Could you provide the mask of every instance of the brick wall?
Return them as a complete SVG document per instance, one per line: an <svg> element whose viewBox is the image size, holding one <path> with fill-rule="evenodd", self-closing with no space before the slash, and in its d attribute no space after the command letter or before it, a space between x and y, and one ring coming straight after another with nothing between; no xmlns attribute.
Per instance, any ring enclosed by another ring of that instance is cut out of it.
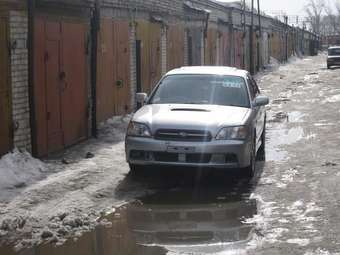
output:
<svg viewBox="0 0 340 255"><path fill-rule="evenodd" d="M13 111L14 133L14 146L20 149L25 149L31 152L31 139L29 105L28 78L28 51L27 46L28 24L28 19L26 11L10 11L9 21L10 33L10 41L12 46L11 57L11 70L12 92L12 105Z"/></svg>

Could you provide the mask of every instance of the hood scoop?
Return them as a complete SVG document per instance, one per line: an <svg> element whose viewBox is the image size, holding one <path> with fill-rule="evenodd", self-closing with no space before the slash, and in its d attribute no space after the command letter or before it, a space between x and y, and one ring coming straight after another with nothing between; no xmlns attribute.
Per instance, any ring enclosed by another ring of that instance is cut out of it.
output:
<svg viewBox="0 0 340 255"><path fill-rule="evenodd" d="M203 109L187 108L173 108L175 109L171 109L171 111L175 111L176 113L176 111L180 112L180 111L195 112L210 112L209 110Z"/></svg>

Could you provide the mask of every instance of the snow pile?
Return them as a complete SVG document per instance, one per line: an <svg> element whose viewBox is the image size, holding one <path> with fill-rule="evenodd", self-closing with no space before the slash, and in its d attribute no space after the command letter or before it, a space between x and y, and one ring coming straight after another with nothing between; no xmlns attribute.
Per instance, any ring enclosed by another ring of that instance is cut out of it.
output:
<svg viewBox="0 0 340 255"><path fill-rule="evenodd" d="M274 70L280 67L280 65L281 65L279 61L273 57L270 57L270 62L269 64L265 66L266 70L270 70L268 71Z"/></svg>
<svg viewBox="0 0 340 255"><path fill-rule="evenodd" d="M289 57L288 62L290 64L294 63L294 62L299 60L302 58L300 56L292 55L293 56Z"/></svg>
<svg viewBox="0 0 340 255"><path fill-rule="evenodd" d="M0 193L2 194L5 190L24 187L34 182L43 178L46 174L47 170L45 164L39 160L32 158L28 152L20 152L17 148L11 153L7 154L0 159Z"/></svg>
<svg viewBox="0 0 340 255"><path fill-rule="evenodd" d="M99 125L99 133L101 138L108 137L112 140L115 141L120 141L124 140L127 127L129 123L132 116L131 115L127 115L125 116L121 116L113 117L104 122Z"/></svg>

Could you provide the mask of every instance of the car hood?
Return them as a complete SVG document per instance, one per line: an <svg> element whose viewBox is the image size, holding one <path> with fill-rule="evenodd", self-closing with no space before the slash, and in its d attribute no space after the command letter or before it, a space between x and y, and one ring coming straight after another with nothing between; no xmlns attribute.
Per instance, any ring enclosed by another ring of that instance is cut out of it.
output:
<svg viewBox="0 0 340 255"><path fill-rule="evenodd" d="M219 128L226 126L233 126L244 125L247 121L251 113L251 109L231 106L204 105L174 104L153 104L151 105L146 105L136 112L133 118L133 121L146 124L150 127L153 134L159 129L176 129L199 130L208 130L215 134Z"/></svg>

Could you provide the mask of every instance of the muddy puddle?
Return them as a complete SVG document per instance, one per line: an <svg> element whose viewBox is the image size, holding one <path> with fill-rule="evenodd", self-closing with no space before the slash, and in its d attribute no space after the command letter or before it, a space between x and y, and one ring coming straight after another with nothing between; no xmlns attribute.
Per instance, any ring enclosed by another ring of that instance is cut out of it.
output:
<svg viewBox="0 0 340 255"><path fill-rule="evenodd" d="M15 252L12 247L0 247L0 255L41 255L45 254L52 255L102 255L111 254L124 255L143 254L147 255L178 254L210 254L241 249L245 249L253 234L254 225L244 223L246 219L253 218L257 213L257 201L249 198L252 189L252 185L249 180L222 174L222 175L204 177L203 184L197 187L192 187L185 185L180 187L159 189L156 193L143 197L131 203L116 209L99 220L100 224L95 229L76 238L70 239L59 245L49 241L33 248Z"/></svg>

